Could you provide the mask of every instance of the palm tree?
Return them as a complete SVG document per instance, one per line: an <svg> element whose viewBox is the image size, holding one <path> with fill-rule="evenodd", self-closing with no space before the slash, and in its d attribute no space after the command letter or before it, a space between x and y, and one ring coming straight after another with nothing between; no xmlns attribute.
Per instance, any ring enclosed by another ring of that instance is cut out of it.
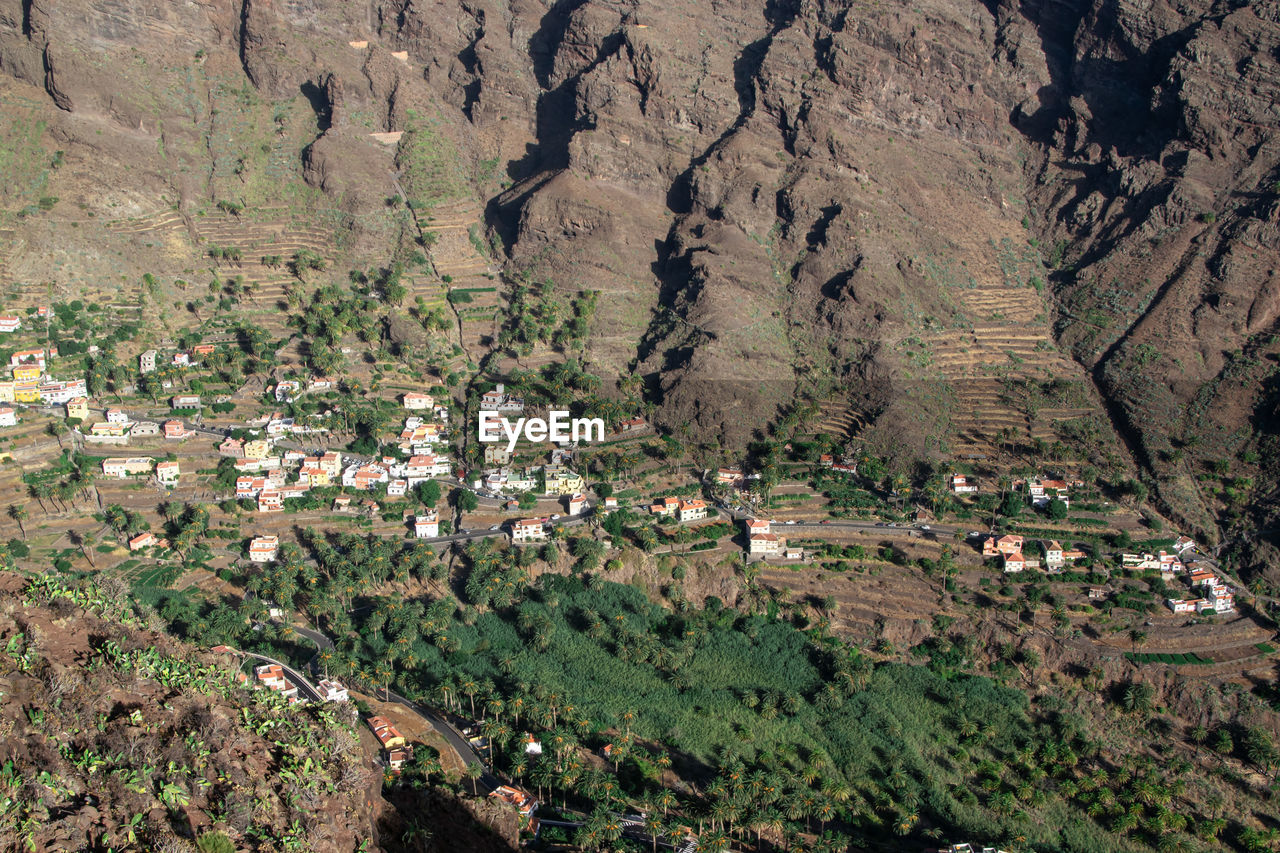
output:
<svg viewBox="0 0 1280 853"><path fill-rule="evenodd" d="M26 508L20 505L10 504L7 509L7 515L19 525L23 540L26 541L27 537L25 530L24 522L28 514Z"/></svg>
<svg viewBox="0 0 1280 853"><path fill-rule="evenodd" d="M1201 747L1208 737L1209 733L1207 728L1201 723L1193 727L1188 734L1189 739L1196 747L1197 756Z"/></svg>
<svg viewBox="0 0 1280 853"><path fill-rule="evenodd" d="M50 493L48 485L44 483L38 483L28 486L28 493L31 497L35 498L40 505L42 512L47 512L44 502L44 498L48 497Z"/></svg>
<svg viewBox="0 0 1280 853"><path fill-rule="evenodd" d="M483 766L478 762L466 764L465 775L471 780L473 788L473 796L478 797L478 780L483 772Z"/></svg>
<svg viewBox="0 0 1280 853"><path fill-rule="evenodd" d="M475 719L475 709L474 700L475 694L479 688L478 684L472 677L468 677L459 684L459 689L469 697L472 718Z"/></svg>
<svg viewBox="0 0 1280 853"><path fill-rule="evenodd" d="M68 536L71 543L79 549L91 567L97 568L92 557L86 546L86 541L84 536L75 530L69 531Z"/></svg>
<svg viewBox="0 0 1280 853"><path fill-rule="evenodd" d="M729 850L730 845L730 841L727 835L721 830L713 830L703 834L699 838L695 850L699 853L724 853Z"/></svg>
<svg viewBox="0 0 1280 853"><path fill-rule="evenodd" d="M665 833L665 827L662 818L655 812L649 812L645 814L644 823L644 831L651 836L653 853L656 853L659 838Z"/></svg>

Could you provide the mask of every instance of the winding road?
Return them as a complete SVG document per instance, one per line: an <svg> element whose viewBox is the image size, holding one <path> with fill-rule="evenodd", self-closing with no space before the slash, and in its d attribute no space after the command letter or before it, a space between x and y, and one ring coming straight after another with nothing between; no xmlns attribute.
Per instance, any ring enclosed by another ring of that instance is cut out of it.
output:
<svg viewBox="0 0 1280 853"><path fill-rule="evenodd" d="M400 704L426 721L449 745L457 754L460 760L467 765L478 764L484 769L478 781L490 791L502 784L489 770L464 736L453 727L442 714L433 709L413 701L389 689L386 693L387 700ZM325 635L315 629L290 625L293 631L316 645L319 651L330 651L335 649L335 644Z"/></svg>

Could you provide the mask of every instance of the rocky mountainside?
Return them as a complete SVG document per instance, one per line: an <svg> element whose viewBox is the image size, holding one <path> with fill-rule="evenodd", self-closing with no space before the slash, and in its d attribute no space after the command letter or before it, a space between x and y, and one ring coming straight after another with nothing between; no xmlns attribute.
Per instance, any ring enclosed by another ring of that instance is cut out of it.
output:
<svg viewBox="0 0 1280 853"><path fill-rule="evenodd" d="M353 850L364 840L376 839L374 801L379 799L381 777L363 753L351 716L343 721L335 705L287 713L282 698L237 686L223 660L185 648L164 635L118 623L122 611L97 590L75 590L54 581L25 584L18 576L2 577L0 725L5 731L0 757L0 839L7 850L113 849L194 850L189 840L216 833L238 840L253 838L255 849Z"/></svg>
<svg viewBox="0 0 1280 853"><path fill-rule="evenodd" d="M1275 429L1273 382L1280 290L1275 279L1280 166L1276 144L1280 5L1275 2L1071 0L926 0L908 6L815 0L742 0L689 6L614 0L335 3L330 0L227 0L139 6L95 0L3 0L0 4L0 63L11 122L6 210L57 196L60 204L4 226L0 263L14 281L59 292L149 270L176 280L197 265L220 200L280 219L303 212L348 259L384 261L415 236L386 200L407 197L421 227L466 232L441 210L483 211L476 240L457 239L459 276L502 265L510 279L550 280L560 293L599 292L585 359L599 376L641 375L662 420L739 444L798 396L843 400L873 425L864 438L903 455L990 455L993 445L1100 435L1087 452L1116 480L1140 471L1166 514L1201 532L1269 526L1265 436ZM67 155L52 172L33 153L53 147ZM1035 404L1013 404L1010 383L1032 389ZM254 268L268 292L280 282Z"/></svg>

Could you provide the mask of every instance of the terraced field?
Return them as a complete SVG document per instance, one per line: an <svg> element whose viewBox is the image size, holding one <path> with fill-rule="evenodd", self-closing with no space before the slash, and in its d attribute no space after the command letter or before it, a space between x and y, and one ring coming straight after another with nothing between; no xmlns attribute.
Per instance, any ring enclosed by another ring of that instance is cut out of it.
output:
<svg viewBox="0 0 1280 853"><path fill-rule="evenodd" d="M1047 300L1036 289L997 278L959 290L957 301L969 322L966 326L930 333L924 340L930 364L953 388L957 403L952 423L955 437L954 454L959 457L995 455L1002 430L1013 440L1027 441L1036 437L1053 439L1053 421L1083 415L1088 409L1039 409L1033 417L1002 399L1007 380L1043 382L1060 378L1083 384L1085 376L1081 367L1056 349L1050 334Z"/></svg>
<svg viewBox="0 0 1280 853"><path fill-rule="evenodd" d="M482 210L476 201L468 199L436 205L426 217L418 218L423 231L434 233L437 238L431 250L432 263L439 276L446 281L449 290L466 292L471 297L471 302L456 302L454 306L459 322L460 343L470 358L475 361L496 336L500 319L501 298L497 288L497 269L488 256L487 249L482 252L483 241Z"/></svg>
<svg viewBox="0 0 1280 853"><path fill-rule="evenodd" d="M225 214L212 214L197 220L196 228L202 248L206 251L211 247L239 250L241 257L238 262L221 262L218 269L227 277L241 276L249 289L248 296L242 303L243 310L258 315L257 320L270 330L283 333L286 313L278 307L285 299L285 290L295 279L287 267L288 260L299 251L315 252L332 264L334 235L330 229L317 225L299 225L292 222L284 208L262 211L271 218L252 220ZM280 264L269 266L261 262L268 256L280 257Z"/></svg>
<svg viewBox="0 0 1280 853"><path fill-rule="evenodd" d="M1184 614L1173 614L1163 611L1148 621L1146 641L1137 650L1140 655L1168 654L1173 655L1196 655L1212 664L1178 665L1178 675L1207 679L1246 677L1255 673L1273 673L1276 662L1276 652L1267 650L1276 633L1250 616L1242 615L1221 616L1215 624L1187 625L1188 617ZM1125 634L1108 637L1101 645L1120 653L1132 651L1132 647ZM1141 664L1147 666L1160 664Z"/></svg>
<svg viewBox="0 0 1280 853"><path fill-rule="evenodd" d="M814 420L815 433L835 436L839 440L855 438L865 425L864 417L842 401L828 400L820 404L820 410Z"/></svg>

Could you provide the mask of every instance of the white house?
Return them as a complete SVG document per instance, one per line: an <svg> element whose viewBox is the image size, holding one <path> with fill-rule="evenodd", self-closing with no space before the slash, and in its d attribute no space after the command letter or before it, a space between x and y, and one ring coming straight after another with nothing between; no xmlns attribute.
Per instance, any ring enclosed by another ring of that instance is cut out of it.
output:
<svg viewBox="0 0 1280 853"><path fill-rule="evenodd" d="M140 373L147 374L154 372L156 369L157 351L153 349L142 352L139 356L139 365Z"/></svg>
<svg viewBox="0 0 1280 853"><path fill-rule="evenodd" d="M1203 603L1203 599L1173 599L1171 598L1166 600L1166 605L1175 613L1180 613L1195 612L1199 605Z"/></svg>
<svg viewBox="0 0 1280 853"><path fill-rule="evenodd" d="M6 406L7 407L0 407L0 427L17 425L16 413L14 409Z"/></svg>
<svg viewBox="0 0 1280 853"><path fill-rule="evenodd" d="M1052 572L1061 570L1065 562L1063 553L1063 549L1060 543L1056 541L1042 542L1044 550L1044 560L1046 568Z"/></svg>
<svg viewBox="0 0 1280 853"><path fill-rule="evenodd" d="M424 512L416 516L414 520L414 531L415 537L420 539L429 538L435 538L439 536L439 528L438 513L434 510L425 510Z"/></svg>
<svg viewBox="0 0 1280 853"><path fill-rule="evenodd" d="M80 396L87 396L87 385L84 379L44 383L39 386L39 394L41 402L46 405L64 404L70 400Z"/></svg>
<svg viewBox="0 0 1280 853"><path fill-rule="evenodd" d="M424 479L436 476L447 476L451 467L447 457L432 455L415 455L408 460L404 467L404 476L410 479Z"/></svg>
<svg viewBox="0 0 1280 853"><path fill-rule="evenodd" d="M127 458L112 458L104 459L102 463L103 475L107 477L125 478L131 476L149 474L152 470L154 460L150 457L131 457Z"/></svg>
<svg viewBox="0 0 1280 853"><path fill-rule="evenodd" d="M1198 607L1198 612L1212 611L1219 613L1225 613L1234 611L1234 596L1225 586L1212 586L1204 597L1203 601Z"/></svg>
<svg viewBox="0 0 1280 853"><path fill-rule="evenodd" d="M252 538L249 548L249 558L252 563L267 563L276 559L278 553L279 541L278 537L274 535L265 535Z"/></svg>
<svg viewBox="0 0 1280 853"><path fill-rule="evenodd" d="M545 526L545 519L536 518L516 520L512 522L512 542L546 541L547 537Z"/></svg>
<svg viewBox="0 0 1280 853"><path fill-rule="evenodd" d="M156 464L155 469L155 478L158 483L165 486L172 486L178 484L180 476L180 466L178 461L174 460L165 460Z"/></svg>
<svg viewBox="0 0 1280 853"><path fill-rule="evenodd" d="M316 687L322 701L339 702L345 702L349 701L349 692L347 688L339 682L332 680L327 679L319 681Z"/></svg>
<svg viewBox="0 0 1280 853"><path fill-rule="evenodd" d="M950 476L950 488L952 492L957 494L976 493L978 489L976 482L970 480L966 475L957 473Z"/></svg>
<svg viewBox="0 0 1280 853"><path fill-rule="evenodd" d="M16 352L10 355L10 367L31 366L36 366L42 371L46 369L46 354L44 349L35 349Z"/></svg>
<svg viewBox="0 0 1280 853"><path fill-rule="evenodd" d="M776 534L768 533L750 533L748 539L748 554L770 557L779 555L785 548L785 541Z"/></svg>
<svg viewBox="0 0 1280 853"><path fill-rule="evenodd" d="M523 398L506 395L504 384L497 384L496 388L481 395L479 408L482 410L515 412L524 410Z"/></svg>
<svg viewBox="0 0 1280 853"><path fill-rule="evenodd" d="M416 411L431 409L434 405L434 399L432 395L415 392L408 392L403 395L402 401L404 409Z"/></svg>
<svg viewBox="0 0 1280 853"><path fill-rule="evenodd" d="M579 515L585 510L587 503L585 496L580 494L576 494L568 499L568 514L574 516Z"/></svg>
<svg viewBox="0 0 1280 853"><path fill-rule="evenodd" d="M274 392L274 397L277 402L291 402L301 390L301 385L298 381L292 380L282 380L277 383Z"/></svg>
<svg viewBox="0 0 1280 853"><path fill-rule="evenodd" d="M1161 563L1154 554L1146 553L1141 554L1127 553L1121 554L1121 564L1125 568L1136 570L1160 569Z"/></svg>
<svg viewBox="0 0 1280 853"><path fill-rule="evenodd" d="M10 333L18 331L21 327L21 317L16 315L4 315L0 317L0 333Z"/></svg>
<svg viewBox="0 0 1280 853"><path fill-rule="evenodd" d="M708 508L706 502L700 499L686 501L680 501L677 511L679 520L683 522L698 520L703 519L707 517Z"/></svg>
<svg viewBox="0 0 1280 853"><path fill-rule="evenodd" d="M724 485L735 485L741 482L743 478L743 474L740 468L718 468L715 477L715 482Z"/></svg>
<svg viewBox="0 0 1280 853"><path fill-rule="evenodd" d="M1033 479L1027 482L1028 493L1034 506L1040 507L1045 505L1056 498L1069 506L1070 502L1069 485L1066 481L1048 479L1042 480Z"/></svg>
<svg viewBox="0 0 1280 853"><path fill-rule="evenodd" d="M388 482L390 478L387 470L380 465L353 465L344 470L342 476L342 486L364 490L372 490L377 484Z"/></svg>

